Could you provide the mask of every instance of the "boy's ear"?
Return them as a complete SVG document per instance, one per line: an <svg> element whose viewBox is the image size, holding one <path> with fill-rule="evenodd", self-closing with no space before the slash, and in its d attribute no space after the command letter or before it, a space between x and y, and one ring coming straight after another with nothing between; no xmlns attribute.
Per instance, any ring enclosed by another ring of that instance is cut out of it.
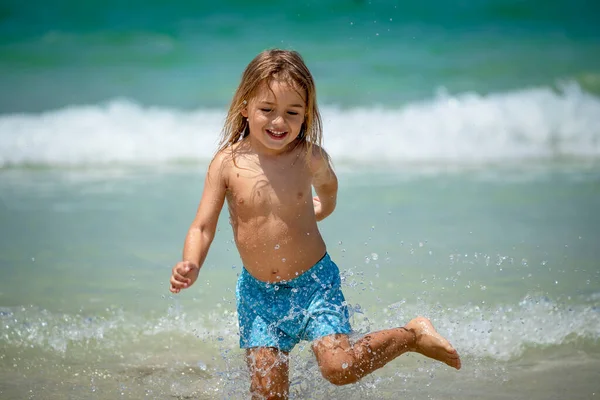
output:
<svg viewBox="0 0 600 400"><path fill-rule="evenodd" d="M243 102L243 108L241 109L241 113L243 117L247 118L248 116L247 102L245 99Z"/></svg>

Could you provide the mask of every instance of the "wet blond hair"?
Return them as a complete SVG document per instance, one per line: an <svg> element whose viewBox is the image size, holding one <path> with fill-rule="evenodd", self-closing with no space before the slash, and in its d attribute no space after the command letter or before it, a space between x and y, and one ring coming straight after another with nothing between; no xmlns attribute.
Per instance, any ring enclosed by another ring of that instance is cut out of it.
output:
<svg viewBox="0 0 600 400"><path fill-rule="evenodd" d="M249 128L247 119L242 115L242 111L265 83L268 87L274 81L284 82L298 90L304 91L306 107L305 119L302 125L300 133L296 140L300 143L306 143L308 148L307 155L312 153L312 147L315 143L320 148L322 141L322 122L316 99L316 89L313 77L300 54L295 51L276 49L270 49L260 53L250 62L244 71L239 85L233 97L221 134L219 146L219 151L223 150L249 135Z"/></svg>

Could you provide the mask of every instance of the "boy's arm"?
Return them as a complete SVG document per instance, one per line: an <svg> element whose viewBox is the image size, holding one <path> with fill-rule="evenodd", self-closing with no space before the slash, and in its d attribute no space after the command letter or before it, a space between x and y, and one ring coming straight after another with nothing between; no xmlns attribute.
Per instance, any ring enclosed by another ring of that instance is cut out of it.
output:
<svg viewBox="0 0 600 400"><path fill-rule="evenodd" d="M332 213L336 206L338 186L337 178L331 165L329 157L325 151L319 147L314 145L310 168L313 177L312 182L314 188L317 195L314 202L315 206L315 213L317 221L321 221Z"/></svg>
<svg viewBox="0 0 600 400"><path fill-rule="evenodd" d="M227 187L224 172L224 155L220 153L212 160L207 173L200 203L195 217L188 231L184 244L182 261L175 265L171 279L171 291L177 293L182 289L190 286L195 282L199 271L207 255L210 246L214 237L219 216L223 206Z"/></svg>
<svg viewBox="0 0 600 400"><path fill-rule="evenodd" d="M223 174L223 157L221 153L211 162L208 170L200 203L195 217L189 229L185 240L182 260L191 262L195 264L200 268L205 260L210 245L214 237L219 216L225 200L226 186Z"/></svg>

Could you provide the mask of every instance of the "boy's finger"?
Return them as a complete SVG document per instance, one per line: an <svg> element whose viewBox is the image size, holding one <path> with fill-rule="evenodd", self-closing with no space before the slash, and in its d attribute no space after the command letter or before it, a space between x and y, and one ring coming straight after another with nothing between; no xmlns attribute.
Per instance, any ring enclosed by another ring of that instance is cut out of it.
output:
<svg viewBox="0 0 600 400"><path fill-rule="evenodd" d="M170 282L172 287L176 288L177 289L186 288L188 285L188 283L184 281L178 280L176 280L174 276L172 276Z"/></svg>
<svg viewBox="0 0 600 400"><path fill-rule="evenodd" d="M181 273L174 272L172 276L174 279L180 282L188 283L189 284L191 283L191 279L188 278L180 274Z"/></svg>

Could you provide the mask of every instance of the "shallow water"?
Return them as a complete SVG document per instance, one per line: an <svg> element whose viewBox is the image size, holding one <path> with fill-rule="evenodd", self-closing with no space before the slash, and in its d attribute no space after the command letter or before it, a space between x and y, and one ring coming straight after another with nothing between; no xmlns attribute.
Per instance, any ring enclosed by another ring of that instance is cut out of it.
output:
<svg viewBox="0 0 600 400"><path fill-rule="evenodd" d="M321 225L329 250L341 269L345 294L353 310L353 324L357 337L369 331L402 325L418 314L430 317L440 332L449 338L464 358L460 373L416 355L405 355L357 385L340 389L322 380L307 344L292 353L292 394L294 398L395 398L399 393L408 398L463 398L483 395L487 398L557 398L570 378L569 398L588 398L598 391L593 376L600 363L600 281L599 256L600 222L593 210L599 209L600 170L594 166L550 166L531 175L510 168L482 169L435 173L341 172L338 210ZM225 215L220 221L218 233L196 286L175 297L166 290L170 267L178 259L182 241L200 196L203 166L164 169L76 170L5 170L1 173L0 316L3 326L0 361L3 398L111 398L122 394L129 398L244 398L248 377L238 343L233 289L240 264Z"/></svg>

